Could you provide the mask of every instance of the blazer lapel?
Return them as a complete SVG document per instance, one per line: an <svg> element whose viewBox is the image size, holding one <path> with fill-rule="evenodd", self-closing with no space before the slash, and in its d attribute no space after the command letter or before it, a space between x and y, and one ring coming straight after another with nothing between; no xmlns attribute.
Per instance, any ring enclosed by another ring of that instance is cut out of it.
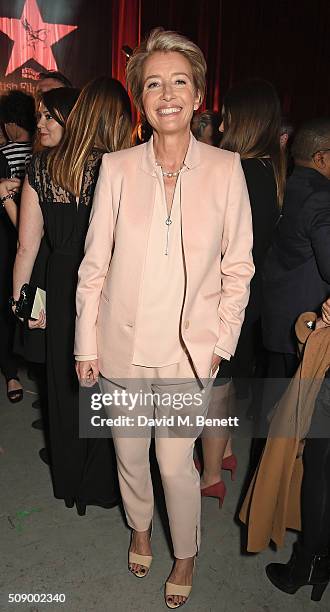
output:
<svg viewBox="0 0 330 612"><path fill-rule="evenodd" d="M129 279L127 290L129 308L131 311L131 319L134 320L134 313L139 300L139 294L150 229L155 200L156 181L157 181L156 173L149 155L148 148L149 143L140 146L142 153L140 158L137 162L136 172L138 179L135 183L135 193L131 196L133 200L128 201L128 214L124 215L126 228L125 233L127 237L127 249L129 252L129 262L127 262L127 268Z"/></svg>
<svg viewBox="0 0 330 612"><path fill-rule="evenodd" d="M202 187L200 180L200 174L197 170L201 163L201 159L198 140L197 141L192 134L185 160L186 171L181 174L181 205L183 245L185 249L185 256L189 258L189 253L190 245L194 245L199 240L200 224L200 195Z"/></svg>

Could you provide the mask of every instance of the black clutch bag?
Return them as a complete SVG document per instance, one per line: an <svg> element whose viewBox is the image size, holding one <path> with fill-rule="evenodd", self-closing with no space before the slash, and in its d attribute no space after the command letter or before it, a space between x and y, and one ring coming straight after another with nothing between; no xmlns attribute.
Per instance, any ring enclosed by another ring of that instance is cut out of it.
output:
<svg viewBox="0 0 330 612"><path fill-rule="evenodd" d="M46 292L40 288L30 285L26 283L22 287L20 292L20 296L15 305L15 315L19 318L25 320L32 319L38 319L41 309L45 310L46 304L45 305Z"/></svg>

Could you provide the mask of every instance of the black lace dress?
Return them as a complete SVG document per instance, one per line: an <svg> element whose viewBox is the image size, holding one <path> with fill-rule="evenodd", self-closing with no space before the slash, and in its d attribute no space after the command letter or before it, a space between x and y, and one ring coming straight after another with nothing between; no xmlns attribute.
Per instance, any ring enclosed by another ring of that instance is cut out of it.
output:
<svg viewBox="0 0 330 612"><path fill-rule="evenodd" d="M83 515L85 506L89 504L110 507L118 503L118 493L117 474L112 439L79 439L79 387L75 371L73 351L75 326L75 298L78 268L82 259L91 206L100 166L102 153L94 149L86 165L79 201L71 194L51 181L46 166L47 152L38 153L33 157L28 170L28 179L30 184L37 193L44 220L44 226L51 252L48 261L46 292L47 327L46 332L46 354L48 397L50 452L54 492L55 497L65 500L67 506L72 507L75 501L79 513Z"/></svg>

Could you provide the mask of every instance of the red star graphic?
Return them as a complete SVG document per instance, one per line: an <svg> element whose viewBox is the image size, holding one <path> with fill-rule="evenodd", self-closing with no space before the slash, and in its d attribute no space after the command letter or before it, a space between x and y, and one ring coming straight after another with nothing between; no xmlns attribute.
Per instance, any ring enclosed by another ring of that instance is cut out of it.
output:
<svg viewBox="0 0 330 612"><path fill-rule="evenodd" d="M52 51L51 46L55 43L77 28L77 26L45 23L42 17L36 0L26 0L20 20L3 17L0 17L0 31L4 32L14 43L6 72L6 76L25 64L32 58L39 64L47 70L57 70L57 64Z"/></svg>

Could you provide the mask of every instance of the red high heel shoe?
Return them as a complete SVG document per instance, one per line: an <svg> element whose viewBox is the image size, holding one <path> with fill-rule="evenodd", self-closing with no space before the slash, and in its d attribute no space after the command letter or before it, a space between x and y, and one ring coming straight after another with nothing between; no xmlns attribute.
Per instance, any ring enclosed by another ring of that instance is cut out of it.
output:
<svg viewBox="0 0 330 612"><path fill-rule="evenodd" d="M232 453L231 455L223 459L222 464L222 469L225 470L229 470L231 473L231 480L234 481L236 476L237 464L238 464L236 456Z"/></svg>
<svg viewBox="0 0 330 612"><path fill-rule="evenodd" d="M226 487L224 482L223 481L219 481L213 485L201 489L201 496L204 497L213 497L219 499L219 506L221 509L226 493Z"/></svg>
<svg viewBox="0 0 330 612"><path fill-rule="evenodd" d="M238 464L236 456L233 454L223 459L221 469L230 471L231 473L231 480L233 481L235 480L237 467ZM198 458L194 458L194 462L195 466L199 473L200 475L202 472L202 467L200 462Z"/></svg>

